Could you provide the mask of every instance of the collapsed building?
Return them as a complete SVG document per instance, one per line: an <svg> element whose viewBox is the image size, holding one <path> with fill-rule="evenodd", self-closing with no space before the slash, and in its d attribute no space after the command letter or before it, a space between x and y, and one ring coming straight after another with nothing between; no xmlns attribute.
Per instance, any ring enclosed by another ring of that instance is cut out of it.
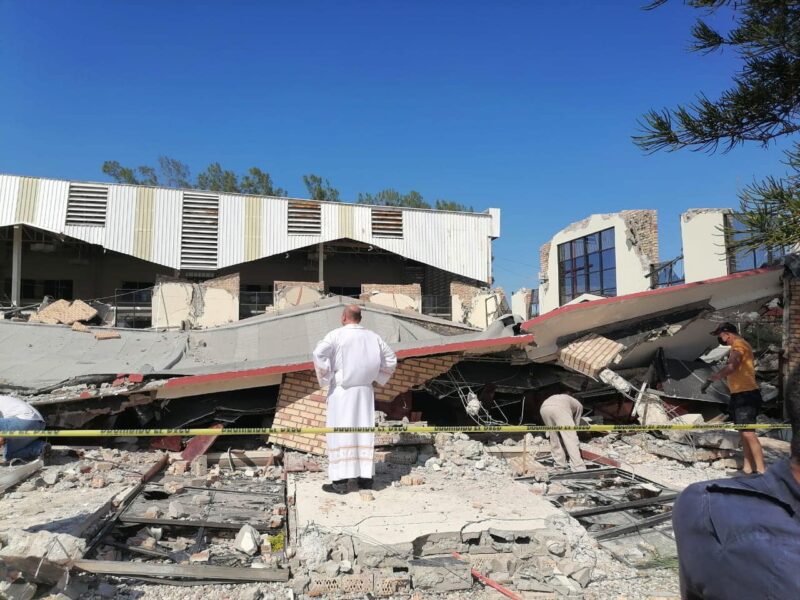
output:
<svg viewBox="0 0 800 600"><path fill-rule="evenodd" d="M138 327L175 325L174 319L165 320L159 295L152 292L158 282L179 280L189 285L238 274L237 282L226 287L231 295L227 312L212 324L216 324L318 299L328 294L367 298L372 302L412 308L419 312L484 327L505 311L503 293L492 289L492 242L500 236L500 210L492 208L480 213L426 210L139 186L0 175L0 306L20 308L39 304L44 296L65 300L102 299L113 307L114 323Z"/></svg>

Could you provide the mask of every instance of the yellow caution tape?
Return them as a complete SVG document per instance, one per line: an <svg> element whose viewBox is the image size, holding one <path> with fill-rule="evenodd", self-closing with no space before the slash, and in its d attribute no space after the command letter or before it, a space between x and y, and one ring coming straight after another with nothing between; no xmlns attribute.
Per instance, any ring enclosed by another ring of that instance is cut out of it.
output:
<svg viewBox="0 0 800 600"><path fill-rule="evenodd" d="M558 431L597 432L695 431L791 429L791 424L747 424L715 423L713 424L609 425L602 424L573 426L518 425L490 426L422 426L333 428L329 427L311 427L289 428L284 427L262 428L229 428L225 429L203 428L171 429L116 429L34 430L0 431L0 437L38 437L61 438L104 437L149 437L172 436L254 436L296 434L361 433L378 433L382 434L403 433L535 433Z"/></svg>

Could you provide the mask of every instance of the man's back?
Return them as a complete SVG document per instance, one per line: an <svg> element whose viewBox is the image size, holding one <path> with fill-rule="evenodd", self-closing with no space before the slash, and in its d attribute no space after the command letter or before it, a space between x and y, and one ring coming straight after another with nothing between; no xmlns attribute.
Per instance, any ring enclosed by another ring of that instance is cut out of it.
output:
<svg viewBox="0 0 800 600"><path fill-rule="evenodd" d="M696 483L684 490L676 501L673 513L673 524L678 548L683 598L725 599L730 598L800 598L800 487L794 478L788 460L772 466L764 475Z"/></svg>

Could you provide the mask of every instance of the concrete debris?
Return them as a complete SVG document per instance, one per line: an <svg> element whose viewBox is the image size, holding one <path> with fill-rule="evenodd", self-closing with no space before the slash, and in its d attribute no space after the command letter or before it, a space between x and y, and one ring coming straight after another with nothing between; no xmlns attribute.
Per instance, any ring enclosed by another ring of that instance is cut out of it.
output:
<svg viewBox="0 0 800 600"><path fill-rule="evenodd" d="M244 524L237 534L234 542L236 549L251 556L255 555L259 551L260 545L260 536L257 530L250 525Z"/></svg>
<svg viewBox="0 0 800 600"><path fill-rule="evenodd" d="M66 534L55 534L48 531L38 531L34 533L20 530L13 530L3 533L3 547L0 551L0 560L6 565L23 573L28 581L55 585L69 567L72 561L82 556L86 546L86 540Z"/></svg>

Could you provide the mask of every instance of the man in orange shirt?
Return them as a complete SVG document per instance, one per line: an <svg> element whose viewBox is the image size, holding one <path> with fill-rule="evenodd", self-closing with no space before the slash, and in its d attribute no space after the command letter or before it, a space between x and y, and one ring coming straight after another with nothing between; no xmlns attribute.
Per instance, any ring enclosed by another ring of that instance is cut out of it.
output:
<svg viewBox="0 0 800 600"><path fill-rule="evenodd" d="M717 381L726 378L730 393L729 412L736 425L755 423L762 401L760 390L755 377L755 369L753 352L750 344L739 335L736 326L730 323L722 323L710 335L716 335L720 343L731 348L726 366L709 377L709 382ZM744 454L744 472L749 474L754 472L761 473L765 472L763 449L754 430L740 430Z"/></svg>

